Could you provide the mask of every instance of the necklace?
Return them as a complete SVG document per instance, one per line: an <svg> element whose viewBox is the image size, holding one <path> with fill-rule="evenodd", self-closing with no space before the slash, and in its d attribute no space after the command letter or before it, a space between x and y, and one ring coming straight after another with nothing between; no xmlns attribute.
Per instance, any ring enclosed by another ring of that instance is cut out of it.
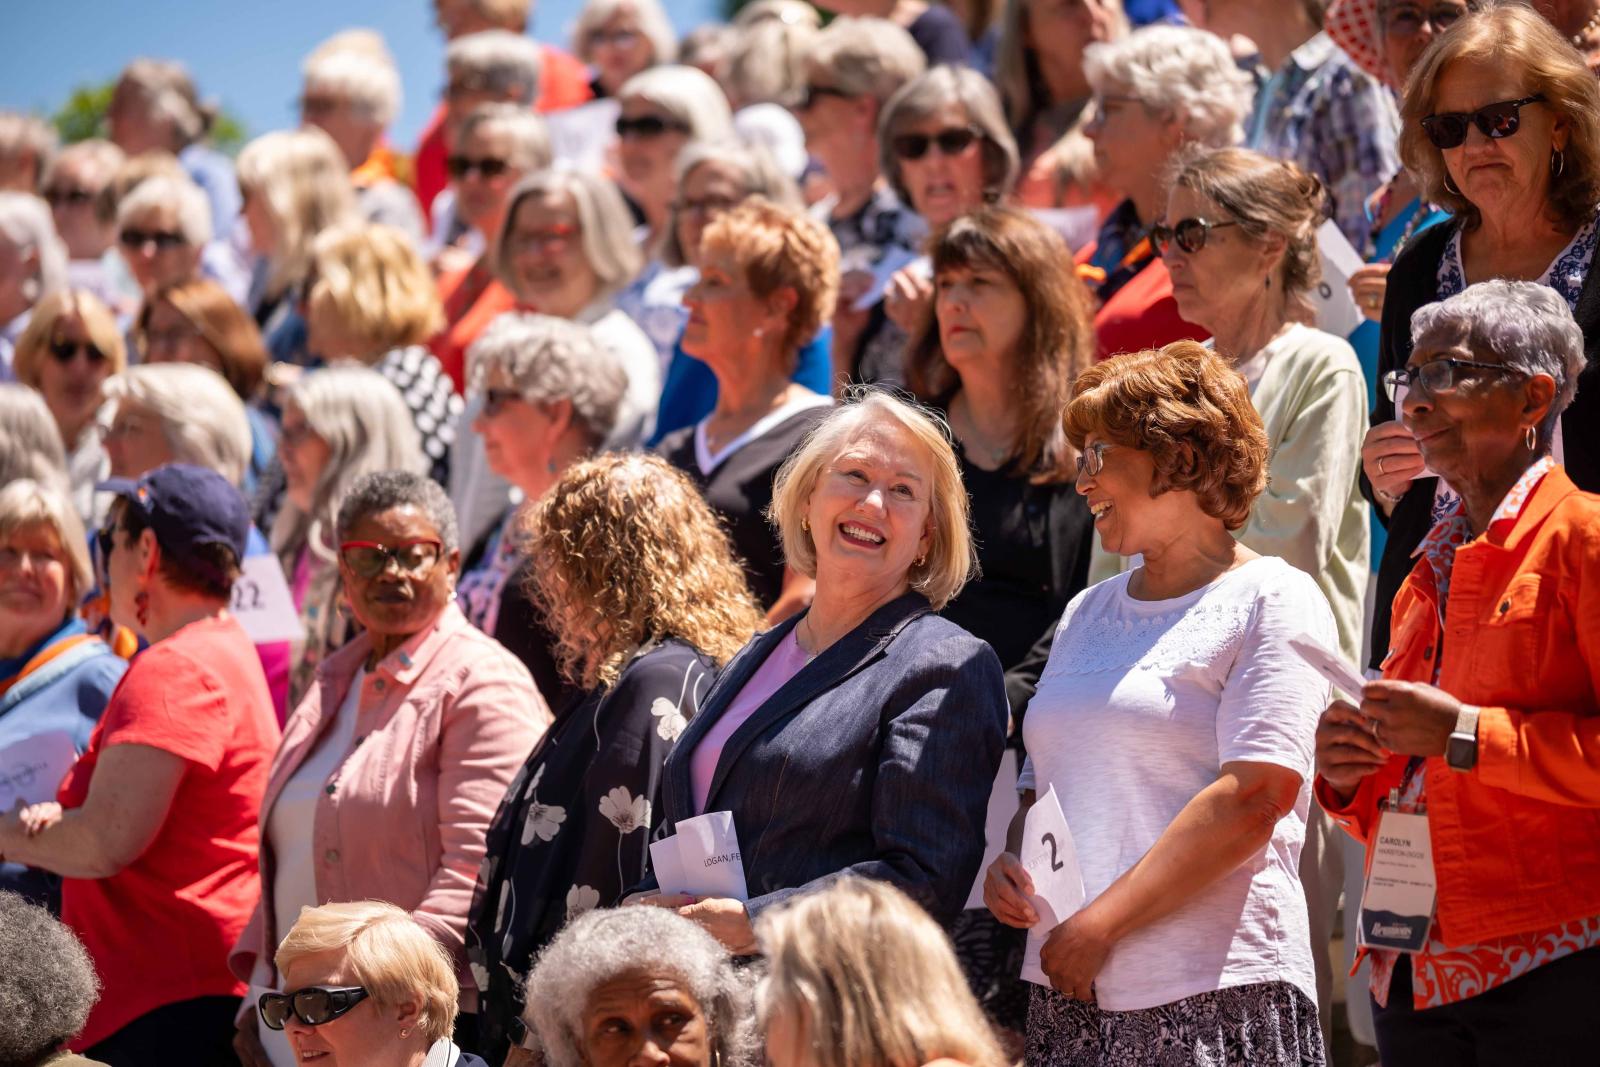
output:
<svg viewBox="0 0 1600 1067"><path fill-rule="evenodd" d="M959 420L966 424L967 431L960 434L962 449L979 451L992 467L998 467L1015 452L1011 444L997 446L989 444L978 430L975 422L970 413L970 404L962 395L959 413ZM957 413L956 405L952 401L951 410L953 415Z"/></svg>
<svg viewBox="0 0 1600 1067"><path fill-rule="evenodd" d="M1600 25L1600 8L1597 8L1591 15L1582 28L1570 37L1571 43L1581 50L1585 50L1590 36Z"/></svg>
<svg viewBox="0 0 1600 1067"><path fill-rule="evenodd" d="M794 632L796 644L805 656L805 661L807 665L818 657L820 650L814 651L808 646L809 642L802 639L801 628L807 626L810 617L800 619L796 626Z"/></svg>

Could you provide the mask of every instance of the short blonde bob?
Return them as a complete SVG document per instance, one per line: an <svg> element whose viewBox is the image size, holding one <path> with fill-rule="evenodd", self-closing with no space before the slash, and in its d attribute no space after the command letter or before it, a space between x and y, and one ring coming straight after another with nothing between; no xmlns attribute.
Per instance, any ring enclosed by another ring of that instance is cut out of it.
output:
<svg viewBox="0 0 1600 1067"><path fill-rule="evenodd" d="M1544 17L1522 3L1490 3L1465 15L1423 52L1408 76L1402 104L1399 151L1406 168L1418 177L1423 200L1434 204L1460 219L1463 230L1474 230L1481 222L1478 208L1445 183L1448 177L1443 151L1431 144L1420 122L1434 111L1437 86L1446 71L1453 63L1478 61L1520 76L1520 96L1542 95L1543 104L1569 123L1570 134L1556 174L1554 157L1546 196L1551 210L1565 225L1576 227L1592 219L1600 194L1600 86L1581 55Z"/></svg>
<svg viewBox="0 0 1600 1067"><path fill-rule="evenodd" d="M280 945L274 959L280 975L304 956L342 950L346 953L341 981L362 986L381 1008L396 1007L409 1000L419 1003L418 1028L429 1044L452 1034L458 1008L459 984L447 952L408 913L390 903L367 900L302 908L299 917Z"/></svg>
<svg viewBox="0 0 1600 1067"><path fill-rule="evenodd" d="M41 366L48 357L47 348L57 334L57 326L61 319L72 315L81 318L90 339L104 356L109 375L121 374L127 364L125 339L114 315L100 299L88 290L63 290L47 296L36 305L28 324L16 344L13 360L13 371L17 380L33 388L39 388Z"/></svg>
<svg viewBox="0 0 1600 1067"><path fill-rule="evenodd" d="M1091 366L1078 377L1063 419L1067 437L1081 453L1088 435L1094 432L1110 442L1150 453L1156 466L1150 496L1170 491L1193 491L1205 513L1235 531L1243 526L1267 481L1268 437L1242 378L1226 361L1199 343L1185 339L1165 346L1121 355Z"/></svg>
<svg viewBox="0 0 1600 1067"><path fill-rule="evenodd" d="M702 265L707 255L720 252L731 255L752 295L762 301L783 288L795 292L796 300L785 327L781 350L789 361L785 369L791 372L800 348L814 338L834 313L838 289L840 247L829 229L803 209L783 207L755 195L709 223L702 234L700 254Z"/></svg>
<svg viewBox="0 0 1600 1067"><path fill-rule="evenodd" d="M942 609L977 571L976 551L970 528L969 500L952 445L949 427L939 415L919 405L901 400L882 388L862 388L818 422L779 469L767 517L777 528L787 564L802 575L816 577L816 546L802 522L813 491L823 470L869 425L889 420L906 430L928 453L933 471L930 499L931 544L921 564L913 565L907 575L911 588L925 595L935 611Z"/></svg>
<svg viewBox="0 0 1600 1067"><path fill-rule="evenodd" d="M310 314L326 314L339 322L344 334L365 344L364 352L343 353L359 358L425 342L444 326L444 315L432 274L406 234L385 224L352 222L323 231L313 245L313 278L306 307Z"/></svg>
<svg viewBox="0 0 1600 1067"><path fill-rule="evenodd" d="M313 240L324 229L350 219L357 209L345 157L328 135L316 127L268 132L249 143L239 155L236 167L241 190L247 197L262 196L276 236L276 246L269 257L268 296L277 296L303 279L310 266Z"/></svg>
<svg viewBox="0 0 1600 1067"><path fill-rule="evenodd" d="M952 1059L970 1067L1006 1067L1010 1064L972 993L944 930L902 891L886 883L848 874L821 890L806 893L761 915L756 930L770 969L758 992L758 1023L767 1030L777 1015L788 1017L805 1046L793 1060L819 1067L917 1067L932 1060Z"/></svg>
<svg viewBox="0 0 1600 1067"><path fill-rule="evenodd" d="M48 526L57 540L71 580L66 601L70 609L93 587L93 573L88 550L88 538L82 520L68 498L62 492L30 479L22 478L0 487L0 542L4 542L21 530L37 525Z"/></svg>

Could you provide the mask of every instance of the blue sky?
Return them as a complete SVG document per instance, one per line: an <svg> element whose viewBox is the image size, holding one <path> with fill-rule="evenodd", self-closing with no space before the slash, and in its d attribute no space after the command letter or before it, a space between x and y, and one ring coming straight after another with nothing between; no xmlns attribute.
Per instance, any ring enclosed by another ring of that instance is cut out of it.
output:
<svg viewBox="0 0 1600 1067"><path fill-rule="evenodd" d="M74 86L112 78L130 58L145 55L186 61L205 96L218 98L256 134L294 123L291 101L298 94L299 61L318 41L343 28L365 26L382 31L399 63L405 90L404 110L391 131L397 144L408 149L435 104L442 77L442 41L432 24L432 5L426 0L0 0L0 37L6 41L6 61L0 64L0 108L49 112L61 106ZM582 0L545 0L537 2L532 33L541 39L564 45ZM718 0L665 0L680 32L717 16Z"/></svg>

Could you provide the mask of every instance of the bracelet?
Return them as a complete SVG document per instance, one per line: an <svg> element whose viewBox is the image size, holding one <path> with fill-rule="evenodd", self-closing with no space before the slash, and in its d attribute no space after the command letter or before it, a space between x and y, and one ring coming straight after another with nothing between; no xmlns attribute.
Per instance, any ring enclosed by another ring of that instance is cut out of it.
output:
<svg viewBox="0 0 1600 1067"><path fill-rule="evenodd" d="M1392 509L1402 499L1402 495L1392 494L1379 489L1374 486L1373 489L1374 495L1379 502Z"/></svg>

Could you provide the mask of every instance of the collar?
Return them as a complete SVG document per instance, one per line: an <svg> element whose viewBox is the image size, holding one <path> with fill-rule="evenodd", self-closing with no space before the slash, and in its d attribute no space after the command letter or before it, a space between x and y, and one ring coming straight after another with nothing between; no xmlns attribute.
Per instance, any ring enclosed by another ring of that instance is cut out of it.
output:
<svg viewBox="0 0 1600 1067"><path fill-rule="evenodd" d="M411 684L460 630L472 627L453 599L432 623L417 632L383 658L370 673L376 676L383 676L400 685ZM346 686L361 668L372 650L372 635L364 630L359 635L324 661L318 672L324 681Z"/></svg>
<svg viewBox="0 0 1600 1067"><path fill-rule="evenodd" d="M1482 538L1505 544L1524 525L1518 521L1529 511L1528 506L1548 473L1559 469L1553 457L1545 455L1533 463L1518 477L1496 508ZM1449 537L1450 533L1465 525L1465 502L1459 499L1441 521L1434 526L1412 554L1414 558ZM1536 515L1529 515L1535 521L1549 510L1545 507ZM1472 540L1469 532L1465 540ZM1554 497L1548 504L1553 507Z"/></svg>
<svg viewBox="0 0 1600 1067"><path fill-rule="evenodd" d="M15 658L0 658L0 679L7 679L22 672L39 653L65 638L88 632L86 626L77 616L70 616L58 629Z"/></svg>

